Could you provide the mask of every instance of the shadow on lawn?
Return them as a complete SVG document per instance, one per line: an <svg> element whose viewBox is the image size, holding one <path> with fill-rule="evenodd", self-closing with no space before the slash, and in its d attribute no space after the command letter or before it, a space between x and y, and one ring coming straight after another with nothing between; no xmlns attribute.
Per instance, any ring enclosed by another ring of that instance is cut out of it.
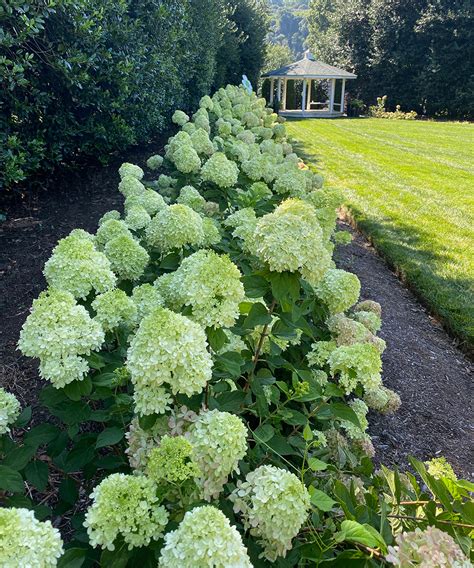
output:
<svg viewBox="0 0 474 568"><path fill-rule="evenodd" d="M403 282L410 287L419 299L441 322L447 331L461 341L459 346L472 357L474 353L474 279L442 275L437 271L437 267L447 267L457 262L448 248L434 250L425 248L430 235L419 227L414 227L405 223L385 221L380 222L352 205L346 212L348 218L367 238Z"/></svg>

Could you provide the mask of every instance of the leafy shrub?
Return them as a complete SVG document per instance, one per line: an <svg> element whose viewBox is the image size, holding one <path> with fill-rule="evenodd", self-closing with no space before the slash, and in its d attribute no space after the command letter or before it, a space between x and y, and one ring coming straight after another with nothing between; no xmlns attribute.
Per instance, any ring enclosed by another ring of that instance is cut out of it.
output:
<svg viewBox="0 0 474 568"><path fill-rule="evenodd" d="M0 188L14 186L36 172L45 171L60 163L73 161L82 156L101 156L104 161L110 152L148 141L166 126L175 106L197 105L199 99L215 85L221 86L232 68L233 79L239 81L248 66L253 76L258 76L264 47L259 35L265 35L265 21L251 17L260 13L253 1L246 0L238 10L230 9L225 0L159 0L122 0L56 0L52 2L26 2L11 0L1 7L0 78L2 93L0 104ZM226 47L223 41L236 42L238 61L221 60Z"/></svg>
<svg viewBox="0 0 474 568"><path fill-rule="evenodd" d="M386 94L382 97L377 97L377 105L373 105L369 107L369 116L377 118L383 118L403 120L412 120L416 119L418 115L417 115L416 111L402 112L400 105L396 105L396 110L392 112L393 111L387 111L385 107L387 98Z"/></svg>
<svg viewBox="0 0 474 568"><path fill-rule="evenodd" d="M51 288L36 301L22 331L21 350L40 359L42 376L52 383L41 392L40 401L56 420L28 428L32 409L19 410L10 397L4 397L3 430L11 425L14 435L0 438L0 481L9 513L28 525L22 535L35 530L34 545L49 560L57 557L61 549L47 519L68 519L68 542L59 566L204 566L381 566L390 561L399 566L467 566L472 527L471 483L457 479L449 464L439 459L427 465L412 459L417 476L385 468L375 471L370 458L374 451L367 429L367 409L395 412L400 398L381 383L381 354L386 344L375 335L380 326L381 305L361 298L358 277L334 267L335 214L337 191L321 187L321 177L300 165L277 117L255 94L230 86L202 99L201 109L182 125L206 126L214 152L202 152L200 171L185 173L175 167L175 150L193 145L185 129L170 139L157 182L129 163L120 168L123 179L135 179L134 191L125 198L125 211L148 193L161 190L161 201L146 227L126 226L115 211L104 217L95 236L79 231L61 241L47 265ZM4 524L0 526L0 565L29 564L31 549ZM120 239L125 252L113 278L97 279L104 266L91 262L91 246L108 260L110 244ZM136 273L135 246L145 249L148 261ZM75 261L83 266L79 287L71 285ZM210 246L203 228L210 223L216 229ZM79 372L68 372L68 360L80 362ZM7 544L18 541L14 564ZM223 139L222 119L232 126ZM70 252L61 243L76 239ZM277 183L291 175L295 183ZM76 251L83 246L85 261ZM240 142L246 151L234 152ZM245 128L242 119L256 126Z"/></svg>

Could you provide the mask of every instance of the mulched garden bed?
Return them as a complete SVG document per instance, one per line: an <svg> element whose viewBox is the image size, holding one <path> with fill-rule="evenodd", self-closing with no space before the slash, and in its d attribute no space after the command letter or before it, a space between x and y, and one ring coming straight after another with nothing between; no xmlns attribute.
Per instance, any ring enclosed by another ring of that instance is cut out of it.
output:
<svg viewBox="0 0 474 568"><path fill-rule="evenodd" d="M381 302L383 313L383 327L380 335L387 341L388 347L383 357L385 384L399 393L402 399L402 407L395 416L386 417L374 414L371 418L371 432L377 452L376 460L390 465L405 465L410 454L422 459L443 455L451 462L459 475L471 478L474 449L471 442L473 425L468 421L473 414L469 407L472 389L473 366L435 320L431 318L411 293L401 283L363 237L356 232L352 245L340 248L336 256L338 265L357 274L362 282L362 296ZM88 167L81 171L69 172L49 186L48 191L34 192L25 201L11 200L6 209L7 220L0 224L0 293L3 322L0 331L0 384L15 393L23 405L35 404L43 382L38 379L37 367L32 360L21 356L16 347L20 329L28 314L32 301L46 286L41 270L57 241L77 227L94 232L99 218L108 210L121 207L122 199L117 190L119 180L117 170L122 160L117 158L107 167ZM161 143L133 151L126 156L126 160L143 165L147 157L159 150Z"/></svg>

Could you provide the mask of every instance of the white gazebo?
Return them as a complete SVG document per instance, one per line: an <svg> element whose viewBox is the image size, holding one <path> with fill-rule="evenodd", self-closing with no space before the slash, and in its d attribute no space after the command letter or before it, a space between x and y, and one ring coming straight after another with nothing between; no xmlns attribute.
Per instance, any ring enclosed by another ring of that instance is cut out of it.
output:
<svg viewBox="0 0 474 568"><path fill-rule="evenodd" d="M355 74L343 70L314 59L309 51L306 51L303 59L264 74L262 78L270 80L270 88L269 105L273 104L275 95L280 107L279 113L283 116L308 117L335 117L342 116L345 110L344 106L345 86L346 80L358 78ZM288 81L301 81L301 105L296 108L288 108L287 103ZM324 82L327 94L322 101L316 100L317 82Z"/></svg>

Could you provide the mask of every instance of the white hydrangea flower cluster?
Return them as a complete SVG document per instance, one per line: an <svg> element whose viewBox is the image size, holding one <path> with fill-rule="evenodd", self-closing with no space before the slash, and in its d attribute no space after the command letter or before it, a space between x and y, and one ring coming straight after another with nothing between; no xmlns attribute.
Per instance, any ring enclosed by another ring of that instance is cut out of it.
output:
<svg viewBox="0 0 474 568"><path fill-rule="evenodd" d="M181 188L179 195L176 202L187 206L199 213L201 213L205 210L206 201L198 191L194 187L190 185L186 185Z"/></svg>
<svg viewBox="0 0 474 568"><path fill-rule="evenodd" d="M148 431L141 428L139 422L138 417L134 417L130 424L129 429L125 435L128 445L125 453L127 454L130 466L136 472L144 473L147 465L149 452L160 443L160 439L164 436L167 430L166 425L163 425L162 420L157 420L153 426Z"/></svg>
<svg viewBox="0 0 474 568"><path fill-rule="evenodd" d="M247 428L240 418L230 413L213 410L202 412L187 434L193 448L193 457L202 473L199 482L204 499L209 500L218 496L231 473L238 472L238 463L245 455L247 451Z"/></svg>
<svg viewBox="0 0 474 568"><path fill-rule="evenodd" d="M137 320L139 321L152 312L157 307L164 306L164 300L156 287L151 284L146 283L135 287L133 290L131 299L135 305L137 312Z"/></svg>
<svg viewBox="0 0 474 568"><path fill-rule="evenodd" d="M96 250L94 244L91 240L75 234L60 240L53 250L53 254L44 266L44 274L48 284L52 287L69 292L76 298L85 299L91 291L101 293L113 288L116 282L116 278L112 270L110 262L104 254Z"/></svg>
<svg viewBox="0 0 474 568"><path fill-rule="evenodd" d="M134 237L124 221L120 219L110 218L112 219L106 219L99 227L96 233L95 240L96 246L102 251L108 242L118 237L126 236L132 238Z"/></svg>
<svg viewBox="0 0 474 568"><path fill-rule="evenodd" d="M382 414L393 414L398 410L401 404L400 396L392 390L382 385L373 389L365 389L363 398L368 407Z"/></svg>
<svg viewBox="0 0 474 568"><path fill-rule="evenodd" d="M402 568L472 568L472 564L452 537L448 534L433 526L430 526L424 530L417 528L413 531L399 534L396 538L396 545L387 547L389 552L386 559L395 566Z"/></svg>
<svg viewBox="0 0 474 568"><path fill-rule="evenodd" d="M55 568L59 559L63 553L63 543L59 531L53 527L50 521L38 521L35 517L33 511L22 508L0 508L0 567L7 568L29 567L34 568Z"/></svg>
<svg viewBox="0 0 474 568"><path fill-rule="evenodd" d="M163 308L157 308L142 320L138 329L131 341L127 356L127 367L130 372L135 389L134 396L137 413L144 415L164 412L170 400L163 386L166 382L174 395L179 392L189 396L201 392L211 377L212 360L207 348L207 341L203 328L186 317Z"/></svg>
<svg viewBox="0 0 474 568"><path fill-rule="evenodd" d="M90 496L93 501L86 514L84 525L87 529L91 546L114 550L114 543L118 536L122 536L129 549L148 545L153 540L157 540L163 536L163 532L168 522L168 514L165 508L160 504L155 483L150 479L141 475L127 475L120 473L116 473L107 477L95 488Z"/></svg>
<svg viewBox="0 0 474 568"><path fill-rule="evenodd" d="M122 324L131 326L135 323L137 315L137 309L135 304L131 298L122 290L118 289L114 289L97 296L92 303L92 307L96 312L95 318L101 325L104 331L110 331Z"/></svg>
<svg viewBox="0 0 474 568"><path fill-rule="evenodd" d="M344 315L343 313L338 313L328 318L327 322L328 328L334 336L338 346L347 345L352 345L356 343L372 343L382 354L385 349L386 345L384 340L374 335L374 333L361 323ZM360 312L364 313L368 312Z"/></svg>
<svg viewBox="0 0 474 568"><path fill-rule="evenodd" d="M51 380L55 388L61 388L75 380L81 380L88 371L87 361L81 356L90 354L92 350L99 349L104 340L104 332L100 324L92 319L85 308L77 304L72 294L68 292L52 289L40 294L39 298L33 301L32 310L21 330L18 346L24 355L40 358L40 373L42 377Z"/></svg>
<svg viewBox="0 0 474 568"><path fill-rule="evenodd" d="M240 280L241 274L238 268L227 255L221 255L209 250L200 250L184 259L179 267L175 272L165 276L166 285L160 289L160 278L156 283L167 304L173 309L180 310L187 306L191 308L190 318L205 327L231 327L239 315L239 304L244 298L244 288Z"/></svg>
<svg viewBox="0 0 474 568"><path fill-rule="evenodd" d="M240 482L230 497L234 504L234 511L241 514L246 529L250 529L250 533L255 536L263 547L263 556L273 563L280 556L284 557L291 548L293 539L298 533L307 518L310 505L310 497L306 488L294 474L280 468L269 465L263 465L247 475L245 483Z"/></svg>
<svg viewBox="0 0 474 568"><path fill-rule="evenodd" d="M442 456L437 458L433 458L425 463L428 473L437 479L447 478L454 482L456 482L458 479L450 463L446 459L446 458Z"/></svg>
<svg viewBox="0 0 474 568"><path fill-rule="evenodd" d="M363 401L359 399L353 399L349 404L349 405L356 415L359 421L360 427L357 426L352 422L345 420L341 420L341 424L350 439L357 440L364 440L367 436L365 433L368 427L368 422L367 418L368 408L367 404Z"/></svg>
<svg viewBox="0 0 474 568"><path fill-rule="evenodd" d="M140 205L134 205L128 207L126 216L124 221L129 229L136 231L146 228L145 227L149 224L151 220L150 216L144 207Z"/></svg>
<svg viewBox="0 0 474 568"><path fill-rule="evenodd" d="M139 166L126 162L120 166L119 170L119 174L122 179L128 176L133 177L140 180L144 177L144 172Z"/></svg>
<svg viewBox="0 0 474 568"><path fill-rule="evenodd" d="M9 426L15 422L20 413L20 404L16 397L11 393L7 392L4 388L0 387L0 435L7 433L9 430Z"/></svg>
<svg viewBox="0 0 474 568"><path fill-rule="evenodd" d="M146 238L149 245L157 248L162 252L168 252L174 249L180 249L187 245L201 245L204 238L203 222L201 216L188 206L181 204L175 204L167 207L158 212L146 229Z"/></svg>
<svg viewBox="0 0 474 568"><path fill-rule="evenodd" d="M230 523L226 516L219 510L212 506L202 506L187 512L177 529L166 534L164 547L162 548L158 566L162 568L230 568L253 568L239 533Z"/></svg>
<svg viewBox="0 0 474 568"><path fill-rule="evenodd" d="M330 266L331 258L324 246L321 229L312 206L300 200L292 199L284 202L276 208L274 212L266 215L257 220L256 227L250 241L247 238L247 245L260 260L267 264L271 271L281 272L286 271L293 272L300 271L303 278L313 285L319 282Z"/></svg>

